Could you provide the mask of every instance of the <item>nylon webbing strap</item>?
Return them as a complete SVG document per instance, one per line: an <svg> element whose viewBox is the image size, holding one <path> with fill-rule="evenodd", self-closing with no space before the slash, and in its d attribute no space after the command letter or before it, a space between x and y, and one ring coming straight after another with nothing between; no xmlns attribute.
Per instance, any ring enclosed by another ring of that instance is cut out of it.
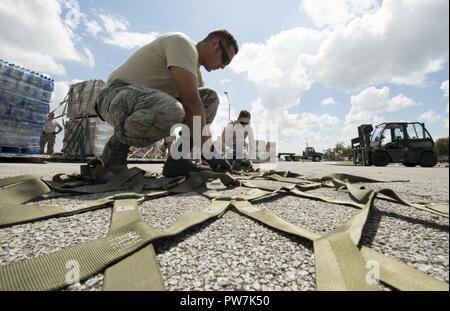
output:
<svg viewBox="0 0 450 311"><path fill-rule="evenodd" d="M286 221L270 211L266 209L261 209L256 207L252 205L247 201L232 201L232 205L241 213L248 217L256 220L271 227L279 230L286 233L292 234L311 240L318 239L320 235L298 227Z"/></svg>
<svg viewBox="0 0 450 311"><path fill-rule="evenodd" d="M449 291L449 284L417 270L403 263L388 257L378 252L363 246L361 249L361 254L371 267L376 269L379 265L379 271L375 270L375 271L380 273L380 279L385 283L397 289L405 291Z"/></svg>
<svg viewBox="0 0 450 311"><path fill-rule="evenodd" d="M54 185L50 182L47 183L53 191L64 193L70 193L91 194L107 192L122 189L129 189L125 184L134 177L139 174L144 174L144 171L138 168L134 167L128 170L124 170L117 175L114 176L112 180L104 184L96 185L91 185L74 188L61 188Z"/></svg>
<svg viewBox="0 0 450 311"><path fill-rule="evenodd" d="M326 235L321 239L319 235L298 227L287 222L271 212L265 209L260 209L253 206L248 202L244 201L233 201L232 204L236 207L238 211L247 216L257 220L269 226L288 233L303 237L314 242L314 247L316 266L316 281L318 290L377 290L377 285L366 282L366 276L367 272L365 268L366 263L348 232L352 232L356 240L358 240L370 206L369 202L367 208L354 217L349 223Z"/></svg>
<svg viewBox="0 0 450 311"><path fill-rule="evenodd" d="M85 279L101 272L108 266L133 253L144 246L161 232L151 228L146 224L142 222L135 222L103 238L76 245L56 252L41 256L36 257L30 260L17 262L4 266L0 266L0 290L46 290L62 288Z"/></svg>
<svg viewBox="0 0 450 311"><path fill-rule="evenodd" d="M32 205L10 204L6 204L0 203L0 227L6 227L18 224L36 221L56 217L62 217L69 216L108 207L115 200L124 199L124 198L136 196L134 193L124 193L93 201L78 207L76 209L62 206L46 206ZM163 191L161 192L154 192L144 195L145 200L156 199L168 195L169 191Z"/></svg>
<svg viewBox="0 0 450 311"><path fill-rule="evenodd" d="M78 207L78 209L72 209L61 206L46 206L32 205L10 204L4 205L0 203L0 228L23 223L57 217L68 216L98 209L106 206L115 200L111 199L101 199Z"/></svg>
<svg viewBox="0 0 450 311"><path fill-rule="evenodd" d="M348 201L343 201L335 199L322 196L314 195L300 190L294 185L291 187L282 186L284 187L278 187L266 185L262 186L255 185L251 183L247 182L243 182L242 185L243 187L262 189L266 191L276 192L289 194L305 198L322 201L328 203L350 206L361 209L365 205L354 202Z"/></svg>
<svg viewBox="0 0 450 311"><path fill-rule="evenodd" d="M0 290L43 290L58 289L86 279L101 272L114 263L130 255L155 240L160 238L173 236L182 232L189 228L222 214L228 206L229 202L214 201L208 208L200 212L186 212L171 226L165 230L154 229L142 221L134 222L115 231L103 238L73 246L50 254L39 256L29 260L17 262L4 266L0 266ZM71 270L74 267L78 269Z"/></svg>
<svg viewBox="0 0 450 311"><path fill-rule="evenodd" d="M106 269L104 277L103 290L108 291L141 291L164 290L164 283L161 276L155 252L152 244L150 244L133 254L123 259L119 262ZM141 218L136 199L129 199L115 201L112 216L110 228L111 233L118 230L122 227L141 220Z"/></svg>
<svg viewBox="0 0 450 311"><path fill-rule="evenodd" d="M26 181L26 180L38 178L38 177L30 175L20 175L22 176L17 176L4 178L0 179L0 188L3 187L7 186L20 182Z"/></svg>
<svg viewBox="0 0 450 311"><path fill-rule="evenodd" d="M274 192L276 191L280 191L284 190L289 191L293 189L295 189L296 186L295 185L285 186L280 187L268 185L256 185L252 183L248 182L244 182L240 185L249 188L261 189L262 190Z"/></svg>
<svg viewBox="0 0 450 311"><path fill-rule="evenodd" d="M186 230L187 229L223 214L229 206L230 202L228 201L213 201L207 208L199 212L188 211L178 218L176 222L168 228L163 231L163 233L160 237L167 237L174 236Z"/></svg>
<svg viewBox="0 0 450 311"><path fill-rule="evenodd" d="M35 198L47 193L51 191L49 187L41 180L37 178L32 179L27 179L21 182L16 183L6 188L0 189L0 196L3 204L14 203L18 203L18 204L27 202Z"/></svg>
<svg viewBox="0 0 450 311"><path fill-rule="evenodd" d="M0 202L0 228L3 227L55 217L69 216L105 207L115 200L130 196L128 192L103 199L97 200L84 205L75 209L62 206L49 206L27 205L16 204L7 202ZM0 191L9 191L4 195L9 195L9 202L22 202L27 201L48 192L49 189L44 182L34 177L34 179L25 178L24 185L17 182L23 179L14 180L13 185L6 189ZM169 191L156 192L145 195L146 200L168 195ZM180 193L194 190L195 184L188 183L177 190ZM27 187L32 187L32 191L27 191ZM11 182L4 182L5 185ZM174 184L178 184L177 179Z"/></svg>
<svg viewBox="0 0 450 311"><path fill-rule="evenodd" d="M335 179L338 180L345 182L354 183L360 182L369 183L386 183L403 182L407 182L410 180L391 180L389 181L372 179L364 177L354 175L339 173L335 173L323 177L318 179L318 180L323 181Z"/></svg>
<svg viewBox="0 0 450 311"><path fill-rule="evenodd" d="M373 189L366 189L364 186L358 189L347 184L348 189L353 197L361 201L367 198L365 207L345 224L338 228L328 233L318 240L314 241L314 248L316 268L316 282L318 290L377 290L376 282L371 283L367 281L367 276L366 263L364 259L357 248L362 232L364 226L367 220L369 211L372 206L376 194Z"/></svg>
<svg viewBox="0 0 450 311"><path fill-rule="evenodd" d="M449 218L449 206L447 205L439 205L431 203L425 205L412 203L407 201L403 199L390 189L383 189L378 191L380 193L390 198L399 203L412 207L439 215L445 217Z"/></svg>
<svg viewBox="0 0 450 311"><path fill-rule="evenodd" d="M270 175L265 175L266 178L269 179L281 182L299 184L310 184L311 182L311 181L304 179L292 177L284 177L277 174L272 174Z"/></svg>
<svg viewBox="0 0 450 311"><path fill-rule="evenodd" d="M292 189L288 193L304 198L316 200L328 203L336 204L341 205L351 206L359 209L363 208L364 205L356 202L348 201L344 201L332 198L310 194L296 189Z"/></svg>
<svg viewBox="0 0 450 311"><path fill-rule="evenodd" d="M231 205L242 214L283 232L303 237L313 242L316 267L317 290L378 290L373 279L368 278L369 273L367 265L375 263L379 265L381 281L401 290L448 290L448 284L416 270L404 264L365 247L359 250L357 246L370 211L374 204L375 197L380 193L399 203L433 212L448 217L448 207L415 204L404 201L391 190L385 189L378 191L364 187L357 187L349 183L358 181L375 182L379 181L343 174L333 174L319 181L332 181L337 189L348 189L350 197L356 202L347 202L308 194L295 188L302 185L296 184L291 187L260 187L247 183L240 183L230 175L205 171L193 174L188 180L170 191L172 193L186 192L196 190L209 198L214 200L208 208L199 212L185 212L175 223L165 230L155 230L140 220L140 214L136 207L138 201L144 200L142 195L124 194L107 198L116 200L110 231L107 237L78 245L50 254L0 267L0 290L47 289L55 289L69 285L74 275L78 276L75 281L83 280L108 268L105 277L104 289L153 290L163 288L162 282L153 248L150 243L157 239L176 235L191 227L223 214ZM285 193L332 203L350 205L361 210L345 224L323 236L298 227L284 220L270 211L253 206L246 200L256 200L275 193ZM218 178L226 185L240 185L256 189L252 193L235 197L224 196L214 191L208 191L205 185L206 180ZM9 190L21 201L27 199L17 194L17 189L24 189L22 184L36 180L28 176L0 181L0 185L12 185L0 191ZM137 173L129 178L125 176L126 182L132 184L133 190L142 185L142 180ZM280 177L302 180L301 175L283 172ZM145 199L166 195L169 191L145 195ZM75 266L79 268L78 274L68 268ZM301 181L304 186L315 184Z"/></svg>
<svg viewBox="0 0 450 311"><path fill-rule="evenodd" d="M238 199L247 201L251 202L256 200L261 199L273 194L278 194L280 188L276 189L272 191L267 191L259 189L252 189L251 193L243 194L239 195L239 197L229 196L225 194L220 193L214 190L210 190L206 187L201 187L197 188L197 192L211 200L215 199L218 200L226 200L230 201Z"/></svg>
<svg viewBox="0 0 450 311"><path fill-rule="evenodd" d="M159 266L153 246L151 244L123 259L121 261L106 269L104 278L103 291L160 291L165 290L164 283L159 270Z"/></svg>
<svg viewBox="0 0 450 311"><path fill-rule="evenodd" d="M448 218L449 216L449 206L448 205L430 203L426 204L418 204L409 202L403 199L392 190L390 189L382 189L377 191L377 193L380 193L391 199L393 202L398 203L421 210L425 211ZM344 182L340 180L333 179L333 184L334 182L336 188L343 189L347 188L350 184ZM368 200L368 193L364 196L360 196L353 197L357 202L364 203ZM354 190L350 194L357 192Z"/></svg>
<svg viewBox="0 0 450 311"><path fill-rule="evenodd" d="M316 281L318 290L377 290L376 283L378 279L371 277L371 265L375 259L382 272L378 277L385 283L402 290L414 289L419 290L448 290L448 284L409 267L405 264L372 250L363 247L364 251L360 253L357 246L370 209L377 194L374 190L363 187L356 187L346 184L353 198L366 203L361 211L345 224L321 238L316 234L295 226L282 220L278 221L279 217L266 210L259 209L244 201L234 201L233 205L243 214L278 230L306 238L314 242L314 247L316 266ZM414 285L409 285L411 277L415 279Z"/></svg>
<svg viewBox="0 0 450 311"><path fill-rule="evenodd" d="M367 270L365 269L366 263L356 246L351 239L349 234L345 232L340 232L318 240L314 241L314 246L316 273L316 282L317 290L323 291L336 290L378 290L377 284L369 284L366 280Z"/></svg>

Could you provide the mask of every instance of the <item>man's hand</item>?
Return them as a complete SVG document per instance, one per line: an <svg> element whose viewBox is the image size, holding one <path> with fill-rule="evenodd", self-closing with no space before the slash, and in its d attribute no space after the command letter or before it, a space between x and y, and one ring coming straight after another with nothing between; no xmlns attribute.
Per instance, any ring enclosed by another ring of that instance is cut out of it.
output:
<svg viewBox="0 0 450 311"><path fill-rule="evenodd" d="M208 160L206 158L205 160L213 171L218 172L224 173L225 172L230 172L232 171L232 167L230 163L227 160L223 159L217 159L213 158Z"/></svg>
<svg viewBox="0 0 450 311"><path fill-rule="evenodd" d="M212 158L210 159L206 159L204 155L202 153L202 159L206 162L207 162L211 169L216 172L230 172L232 171L232 167L230 163L225 159L223 159L223 155L217 150L216 150L214 145L212 144L210 140L208 140L205 144L207 149L209 149L212 154Z"/></svg>
<svg viewBox="0 0 450 311"><path fill-rule="evenodd" d="M203 132L206 124L206 120L204 108L199 94L197 78L193 74L186 70L175 66L170 67L170 72L172 76L175 81L180 97L180 101L185 111L185 124L189 127L192 136L194 132L193 124L193 120L194 116L200 117L200 128ZM209 135L205 136L202 135L201 140L202 145L209 139Z"/></svg>

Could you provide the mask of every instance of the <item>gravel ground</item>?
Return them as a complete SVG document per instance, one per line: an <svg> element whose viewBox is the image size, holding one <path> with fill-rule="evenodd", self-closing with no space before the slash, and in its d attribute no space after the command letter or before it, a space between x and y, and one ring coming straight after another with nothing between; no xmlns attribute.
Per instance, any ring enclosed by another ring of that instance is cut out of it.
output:
<svg viewBox="0 0 450 311"><path fill-rule="evenodd" d="M199 225L176 237L155 241L154 246L167 290L315 290L314 259L312 243L290 235L280 233L229 210L221 218ZM365 228L361 243L408 264L439 279L449 282L449 238L448 219L408 207L381 200L376 200L374 209ZM59 250L66 247L105 236L109 227L111 210L107 208L72 216L52 219L0 229L0 265L27 259ZM332 173L345 173L385 180L409 179L408 183L389 183L368 185L374 188L391 188L408 201L427 201L448 203L448 168L407 168L399 166L390 166L385 168L341 166L330 163L281 163L277 169L294 171L312 177L320 177ZM276 195L253 203L259 207L268 209L292 223L318 233L324 233L340 226L359 211L353 208L284 195ZM188 193L147 201L141 204L141 213L144 221L157 228L167 228L186 210L200 210L208 206L209 200L195 193ZM80 164L53 163L49 164L0 164L0 178L31 173L49 179L56 173L67 172L78 172ZM75 208L85 202L114 194L114 193L51 198L30 204L71 206ZM101 290L104 275L98 275L82 283L70 286L65 290ZM322 188L310 191L312 193L347 200L349 196L344 192ZM226 190L223 186L213 183L209 187L229 195L238 195L252 190L244 188ZM285 184L273 181L252 180L251 183L281 186ZM138 165L144 169L160 172L162 165Z"/></svg>

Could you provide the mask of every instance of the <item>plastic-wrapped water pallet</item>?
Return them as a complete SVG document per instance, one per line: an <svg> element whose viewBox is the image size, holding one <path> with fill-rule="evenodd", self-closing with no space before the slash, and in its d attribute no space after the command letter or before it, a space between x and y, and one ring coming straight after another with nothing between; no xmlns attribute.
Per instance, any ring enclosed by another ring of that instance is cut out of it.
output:
<svg viewBox="0 0 450 311"><path fill-rule="evenodd" d="M63 152L63 158L70 159L80 159L93 156L99 156L102 154L104 147L109 139L113 134L113 128L108 123L104 122L98 117L94 117L90 118L84 118L72 119L67 122L65 126L65 132Z"/></svg>
<svg viewBox="0 0 450 311"><path fill-rule="evenodd" d="M70 119L74 119L82 117L93 117L97 116L95 109L95 100L97 96L98 96L102 89L106 87L106 83L101 80L88 80L75 84L71 85L68 95L68 116Z"/></svg>
<svg viewBox="0 0 450 311"><path fill-rule="evenodd" d="M0 59L0 152L35 154L39 154L39 143L43 127L47 119L47 115L49 111L49 103L54 86L54 80L41 74L26 69L4 61Z"/></svg>

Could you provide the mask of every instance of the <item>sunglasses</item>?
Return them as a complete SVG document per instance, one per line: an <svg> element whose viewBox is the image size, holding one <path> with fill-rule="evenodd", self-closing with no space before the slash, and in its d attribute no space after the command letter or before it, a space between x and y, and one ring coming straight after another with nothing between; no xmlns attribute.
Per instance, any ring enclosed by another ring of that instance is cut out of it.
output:
<svg viewBox="0 0 450 311"><path fill-rule="evenodd" d="M238 122L243 126L245 126L249 124L249 122Z"/></svg>
<svg viewBox="0 0 450 311"><path fill-rule="evenodd" d="M222 58L222 62L225 66L229 65L230 61L231 61L229 56L226 50L222 41L219 41L220 49L221 47Z"/></svg>

